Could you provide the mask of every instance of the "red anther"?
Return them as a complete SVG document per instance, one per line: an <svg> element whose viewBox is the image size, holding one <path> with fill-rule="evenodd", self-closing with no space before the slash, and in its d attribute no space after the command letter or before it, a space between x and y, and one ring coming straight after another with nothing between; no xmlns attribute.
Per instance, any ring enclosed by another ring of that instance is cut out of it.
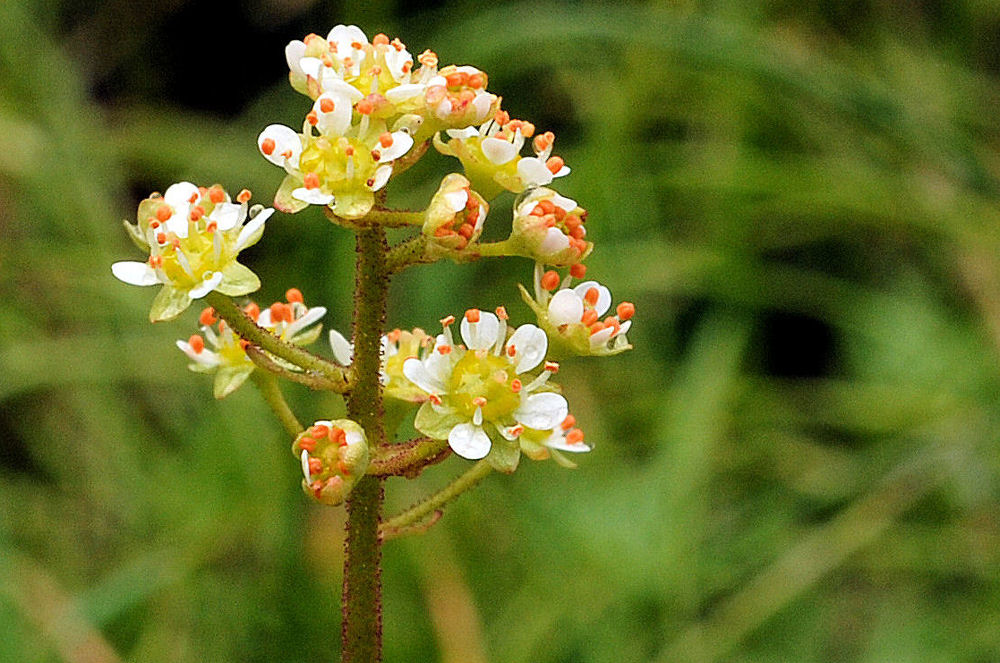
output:
<svg viewBox="0 0 1000 663"><path fill-rule="evenodd" d="M383 33L379 33L374 36L372 40L372 45L388 45L390 42L389 38Z"/></svg>
<svg viewBox="0 0 1000 663"><path fill-rule="evenodd" d="M484 76L480 73L476 73L469 76L467 82L468 86L474 89L479 89L485 86L486 81Z"/></svg>
<svg viewBox="0 0 1000 663"><path fill-rule="evenodd" d="M281 156L289 160L292 156L292 151L293 150L289 149L281 153Z"/></svg>
<svg viewBox="0 0 1000 663"><path fill-rule="evenodd" d="M428 400L432 403L436 405L440 405L442 403L442 399L437 395L435 394L431 394L428 396Z"/></svg>
<svg viewBox="0 0 1000 663"><path fill-rule="evenodd" d="M156 234L156 240L158 244L162 244L166 243L166 235L164 232L160 232Z"/></svg>
<svg viewBox="0 0 1000 663"><path fill-rule="evenodd" d="M440 320L443 327L447 327L455 322L455 316L450 315Z"/></svg>
<svg viewBox="0 0 1000 663"><path fill-rule="evenodd" d="M373 149L370 154L371 154L372 160L377 162L380 161L381 157L381 153L378 149ZM372 181L373 182L373 178L370 178ZM368 185L371 186L371 184Z"/></svg>
<svg viewBox="0 0 1000 663"><path fill-rule="evenodd" d="M532 210L529 214L533 216L537 216L541 217L546 215L544 208L538 203Z"/></svg>
<svg viewBox="0 0 1000 663"><path fill-rule="evenodd" d="M259 307L255 302L251 302L245 306L243 310L246 315L256 322L259 317L260 311Z"/></svg>
<svg viewBox="0 0 1000 663"><path fill-rule="evenodd" d="M337 465L339 471L342 475L346 476L350 475L350 469L347 465L343 460L338 460Z"/></svg>
<svg viewBox="0 0 1000 663"><path fill-rule="evenodd" d="M303 179L305 189L315 189L319 187L319 178L318 174L314 172L309 172L311 173L306 173Z"/></svg>
<svg viewBox="0 0 1000 663"><path fill-rule="evenodd" d="M249 340L240 338L242 339L239 340L239 345L242 350L246 352L247 348L252 344Z"/></svg>
<svg viewBox="0 0 1000 663"><path fill-rule="evenodd" d="M202 197L206 195L207 191L206 187L199 187L199 193L192 193L188 200L189 203L193 204L197 201L199 197Z"/></svg>
<svg viewBox="0 0 1000 663"><path fill-rule="evenodd" d="M315 110L312 110L307 114L306 119L309 124L314 126L318 124L318 116Z"/></svg>
<svg viewBox="0 0 1000 663"><path fill-rule="evenodd" d="M402 73L406 74L410 72L412 68L413 64L413 62L411 61L407 61L402 65L401 69Z"/></svg>
<svg viewBox="0 0 1000 663"><path fill-rule="evenodd" d="M286 291L285 296L286 300L290 303L304 303L304 299L302 294L300 290L296 288L291 288Z"/></svg>
<svg viewBox="0 0 1000 663"><path fill-rule="evenodd" d="M161 222L166 222L172 216L173 212L172 208L166 204L162 204L157 207L155 214L156 218Z"/></svg>
<svg viewBox="0 0 1000 663"><path fill-rule="evenodd" d="M586 233L585 229L581 226L577 226L570 229L569 235L576 239L581 240L585 237Z"/></svg>
<svg viewBox="0 0 1000 663"><path fill-rule="evenodd" d="M321 111L324 113L328 113L333 112L335 108L335 104L333 100L325 96L320 102L319 106Z"/></svg>
<svg viewBox="0 0 1000 663"><path fill-rule="evenodd" d="M590 335L593 335L605 329L606 325L598 320L591 325L590 326Z"/></svg>
<svg viewBox="0 0 1000 663"><path fill-rule="evenodd" d="M251 199L252 195L251 191L244 188L239 193L236 197L236 200L241 203L247 202Z"/></svg>
<svg viewBox="0 0 1000 663"><path fill-rule="evenodd" d="M546 361L543 366L544 370L554 374L559 371L559 363L552 361Z"/></svg>
<svg viewBox="0 0 1000 663"><path fill-rule="evenodd" d="M515 132L521 128L523 124L523 121L519 119L512 119L509 123L506 128L507 129L512 132Z"/></svg>
<svg viewBox="0 0 1000 663"><path fill-rule="evenodd" d="M161 223L157 220L156 219L152 219L149 224L149 227L154 230L160 227Z"/></svg>
<svg viewBox="0 0 1000 663"><path fill-rule="evenodd" d="M366 98L359 101L355 107L360 114L367 115L373 112L374 108L373 102Z"/></svg>
<svg viewBox="0 0 1000 663"><path fill-rule="evenodd" d="M576 421L575 417L571 414L568 414L567 416L559 426L564 430L569 430L575 425Z"/></svg>
<svg viewBox="0 0 1000 663"><path fill-rule="evenodd" d="M581 263L577 263L570 266L570 274L573 278L582 279L586 273L587 267Z"/></svg>
<svg viewBox="0 0 1000 663"><path fill-rule="evenodd" d="M310 452L314 450L316 445L316 440L308 436L304 436L298 440L298 446L302 449Z"/></svg>
<svg viewBox="0 0 1000 663"><path fill-rule="evenodd" d="M310 475L319 474L322 470L322 461L317 458L308 458L308 468Z"/></svg>
<svg viewBox="0 0 1000 663"><path fill-rule="evenodd" d="M507 124L510 120L509 114L507 112L502 110L498 110L494 116L494 120L498 125L502 127Z"/></svg>
<svg viewBox="0 0 1000 663"><path fill-rule="evenodd" d="M148 262L151 267L155 269L162 267L163 261L163 257L158 255L154 256L151 255Z"/></svg>
<svg viewBox="0 0 1000 663"><path fill-rule="evenodd" d="M330 434L330 429L328 426L321 424L317 424L310 427L309 433L315 438L320 439L326 437Z"/></svg>
<svg viewBox="0 0 1000 663"><path fill-rule="evenodd" d="M209 189L209 197L212 202L217 204L225 201L226 195L222 188L218 186L214 186Z"/></svg>
<svg viewBox="0 0 1000 663"><path fill-rule="evenodd" d="M346 431L339 427L332 427L329 432L329 438L331 442L336 444L339 446L347 446Z"/></svg>
<svg viewBox="0 0 1000 663"><path fill-rule="evenodd" d="M465 312L465 319L470 323L478 323L481 317L480 314L480 310L476 309L470 309Z"/></svg>
<svg viewBox="0 0 1000 663"><path fill-rule="evenodd" d="M497 317L501 320L507 320L509 316L504 306L499 306L495 311Z"/></svg>
<svg viewBox="0 0 1000 663"><path fill-rule="evenodd" d="M582 443L584 438L583 431L579 429L575 429L568 432L565 437L567 444L573 445Z"/></svg>
<svg viewBox="0 0 1000 663"><path fill-rule="evenodd" d="M544 218L544 225L548 228L554 227L556 224L556 220L554 215L546 215Z"/></svg>
<svg viewBox="0 0 1000 663"><path fill-rule="evenodd" d="M368 178L366 181L366 186L370 188L374 186L375 180L373 176L372 178Z"/></svg>
<svg viewBox="0 0 1000 663"><path fill-rule="evenodd" d="M628 320L633 317L635 310L634 304L626 301L627 302L621 302L616 308L616 312L619 319L623 321Z"/></svg>
<svg viewBox="0 0 1000 663"><path fill-rule="evenodd" d="M466 239L470 239L475 231L474 226L468 223L461 226L458 230L458 234Z"/></svg>
<svg viewBox="0 0 1000 663"><path fill-rule="evenodd" d="M595 323L598 319L598 315L596 311L592 309L588 309L582 314L581 319L581 323L588 327Z"/></svg>
<svg viewBox="0 0 1000 663"><path fill-rule="evenodd" d="M445 344L437 346L436 350L442 355L446 355L452 353L452 346Z"/></svg>
<svg viewBox="0 0 1000 663"><path fill-rule="evenodd" d="M355 153L355 151L354 147L348 144L344 149L345 155L348 157L352 157Z"/></svg>
<svg viewBox="0 0 1000 663"><path fill-rule="evenodd" d="M558 273L553 270L549 270L544 273L541 278L540 281L541 286L546 290L554 290L559 284L561 279Z"/></svg>
<svg viewBox="0 0 1000 663"><path fill-rule="evenodd" d="M445 77L447 86L453 88L462 86L466 84L468 80L468 74L461 72L454 72L449 74Z"/></svg>
<svg viewBox="0 0 1000 663"><path fill-rule="evenodd" d="M383 148L388 148L393 144L394 140L392 134L388 132L383 132L379 137L379 142Z"/></svg>
<svg viewBox="0 0 1000 663"><path fill-rule="evenodd" d="M555 214L556 207L552 201L547 199L543 199L538 202L538 207L540 207L544 214Z"/></svg>
<svg viewBox="0 0 1000 663"><path fill-rule="evenodd" d="M193 351L197 354L199 354L203 351L205 347L205 343L203 338L199 335L195 334L189 338L188 343Z"/></svg>
<svg viewBox="0 0 1000 663"><path fill-rule="evenodd" d="M510 357L514 357L517 353L517 349L515 345L511 344L507 346L506 350L506 354Z"/></svg>
<svg viewBox="0 0 1000 663"><path fill-rule="evenodd" d="M479 396L472 399L472 403L478 407L485 407L487 403L487 398Z"/></svg>
<svg viewBox="0 0 1000 663"><path fill-rule="evenodd" d="M474 227L477 222L478 222L480 214L480 210L477 205L477 207L469 212L466 217L466 222Z"/></svg>
<svg viewBox="0 0 1000 663"><path fill-rule="evenodd" d="M358 41L355 41L351 42L351 47L356 50L358 50L362 49L363 45Z"/></svg>
<svg viewBox="0 0 1000 663"><path fill-rule="evenodd" d="M511 383L511 391L516 394L522 390L523 386L521 380L515 378Z"/></svg>
<svg viewBox="0 0 1000 663"><path fill-rule="evenodd" d="M507 431L510 436L515 438L520 436L525 431L524 426L520 425L516 425Z"/></svg>

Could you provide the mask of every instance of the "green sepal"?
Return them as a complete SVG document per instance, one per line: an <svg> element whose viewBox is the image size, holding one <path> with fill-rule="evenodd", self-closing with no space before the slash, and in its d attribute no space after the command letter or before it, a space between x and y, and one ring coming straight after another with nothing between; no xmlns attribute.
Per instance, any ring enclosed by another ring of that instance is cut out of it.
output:
<svg viewBox="0 0 1000 663"><path fill-rule="evenodd" d="M248 366L228 366L220 367L216 373L213 388L213 394L216 399L221 399L226 397L242 385L254 370L254 365Z"/></svg>
<svg viewBox="0 0 1000 663"><path fill-rule="evenodd" d="M456 425L463 423L463 419L453 412L440 413L435 411L431 403L427 401L422 404L415 417L414 426L417 430L434 439L447 440L450 432Z"/></svg>
<svg viewBox="0 0 1000 663"><path fill-rule="evenodd" d="M316 341L320 335L322 330L322 324L318 324L302 332L295 336L293 343L300 346L308 345Z"/></svg>
<svg viewBox="0 0 1000 663"><path fill-rule="evenodd" d="M336 193L332 207L332 211L336 216L347 219L358 219L364 217L372 208L374 204L374 193L366 189L362 189L341 193Z"/></svg>
<svg viewBox="0 0 1000 663"><path fill-rule="evenodd" d="M298 212L309 206L307 202L297 199L292 196L292 192L303 185L301 178L291 175L286 175L275 195L274 202L274 208L284 213L293 214Z"/></svg>
<svg viewBox="0 0 1000 663"><path fill-rule="evenodd" d="M260 280L254 272L245 266L233 260L222 269L223 279L215 290L227 296L241 296L258 290L261 285Z"/></svg>
<svg viewBox="0 0 1000 663"><path fill-rule="evenodd" d="M166 284L156 296L151 307L149 318L152 323L169 320L175 318L186 310L191 304L191 299L188 290L180 290Z"/></svg>
<svg viewBox="0 0 1000 663"><path fill-rule="evenodd" d="M150 249L149 245L138 226L131 223L126 220L123 220L123 224L129 237L138 248L147 254Z"/></svg>
<svg viewBox="0 0 1000 663"><path fill-rule="evenodd" d="M516 469L519 463L521 453L519 445L517 441L511 442L505 439L495 439L493 443L491 450L486 459L491 466L498 471L507 474L513 473Z"/></svg>
<svg viewBox="0 0 1000 663"><path fill-rule="evenodd" d="M561 466L570 469L575 469L578 467L576 463L570 460L566 455L555 449L549 449L549 453L554 461Z"/></svg>

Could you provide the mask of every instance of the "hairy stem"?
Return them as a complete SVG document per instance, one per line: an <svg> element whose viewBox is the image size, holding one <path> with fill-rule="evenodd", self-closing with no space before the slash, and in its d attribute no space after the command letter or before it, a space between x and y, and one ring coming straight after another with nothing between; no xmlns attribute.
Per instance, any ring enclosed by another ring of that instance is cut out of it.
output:
<svg viewBox="0 0 1000 663"><path fill-rule="evenodd" d="M458 477L443 489L383 523L382 528L386 533L404 530L426 518L432 515L446 504L473 487L492 472L492 466L484 459L479 461L463 474Z"/></svg>
<svg viewBox="0 0 1000 663"><path fill-rule="evenodd" d="M289 369L279 364L268 354L259 347L254 345L249 345L246 349L247 355L256 366L276 376L308 387L315 390L340 391L342 383L332 381L324 376L309 372L297 372Z"/></svg>
<svg viewBox="0 0 1000 663"><path fill-rule="evenodd" d="M347 663L376 663L381 660L382 636L380 512L383 498L383 489L380 477L367 475L358 482L346 502L348 519L346 536L342 604L342 662ZM347 399L347 415L364 428L371 448L377 448L385 443L385 437L380 378L381 358L381 338L384 322L388 285L385 258L388 249L384 229L377 226L356 231L357 254L354 323L354 369L355 381Z"/></svg>
<svg viewBox="0 0 1000 663"><path fill-rule="evenodd" d="M239 336L269 352L304 369L325 376L336 388L332 390L343 394L350 388L348 373L345 369L330 362L300 347L283 341L267 330L260 327L236 305L231 298L214 291L206 295L205 299Z"/></svg>
<svg viewBox="0 0 1000 663"><path fill-rule="evenodd" d="M272 374L256 370L251 374L251 378L259 390L264 399L270 407L288 433L293 437L298 435L303 429L301 425L284 398L281 392L276 379Z"/></svg>
<svg viewBox="0 0 1000 663"><path fill-rule="evenodd" d="M368 472L380 476L403 476L410 478L416 477L427 466L445 459L450 451L447 441L435 440L427 437L423 437L401 443L389 445L381 450L372 460Z"/></svg>

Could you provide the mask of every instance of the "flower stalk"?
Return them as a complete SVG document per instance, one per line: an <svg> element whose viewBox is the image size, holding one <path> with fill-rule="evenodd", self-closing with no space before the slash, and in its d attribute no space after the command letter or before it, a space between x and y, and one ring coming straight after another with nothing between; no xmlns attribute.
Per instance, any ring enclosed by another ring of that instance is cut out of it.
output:
<svg viewBox="0 0 1000 663"><path fill-rule="evenodd" d="M388 520L384 521L382 525L383 532L391 532L404 530L431 516L445 505L476 485L492 472L493 468L486 459L477 462L471 468L451 482L448 486Z"/></svg>

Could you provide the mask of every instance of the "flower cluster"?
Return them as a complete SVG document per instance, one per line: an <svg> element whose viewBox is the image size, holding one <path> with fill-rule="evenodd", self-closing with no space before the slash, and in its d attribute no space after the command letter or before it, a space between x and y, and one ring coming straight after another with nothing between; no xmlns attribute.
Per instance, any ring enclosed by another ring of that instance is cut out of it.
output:
<svg viewBox="0 0 1000 663"><path fill-rule="evenodd" d="M292 445L292 452L300 460L303 474L302 486L305 493L322 503L339 506L359 478L364 475L369 463L369 452L364 430L356 423L345 418L333 421L323 420L317 421L305 431L298 435Z"/></svg>
<svg viewBox="0 0 1000 663"><path fill-rule="evenodd" d="M229 296L245 295L258 289L261 284L254 273L236 261L237 254L260 239L266 221L275 210L248 206L250 191L242 190L235 204L220 186L198 187L188 182L171 185L164 195L154 194L139 205L137 225L124 224L138 246L150 254L146 262L125 261L112 264L112 274L126 283L143 286L164 285L153 303L149 318L154 322L174 318L188 308L193 300L201 298L213 290Z"/></svg>

